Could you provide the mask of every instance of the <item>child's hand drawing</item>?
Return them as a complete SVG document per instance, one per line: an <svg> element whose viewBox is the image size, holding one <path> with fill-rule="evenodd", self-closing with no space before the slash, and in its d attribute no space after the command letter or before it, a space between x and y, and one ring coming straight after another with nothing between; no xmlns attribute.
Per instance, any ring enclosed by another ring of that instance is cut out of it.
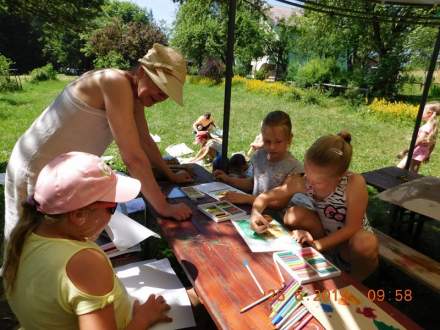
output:
<svg viewBox="0 0 440 330"><path fill-rule="evenodd" d="M308 231L304 230L293 230L291 235L298 243L302 244L307 243L311 244L314 240L312 236Z"/></svg>
<svg viewBox="0 0 440 330"><path fill-rule="evenodd" d="M270 222L273 221L271 217L266 215L264 216L259 213L255 211L253 211L251 215L251 227L255 232L260 234L265 232L268 230Z"/></svg>

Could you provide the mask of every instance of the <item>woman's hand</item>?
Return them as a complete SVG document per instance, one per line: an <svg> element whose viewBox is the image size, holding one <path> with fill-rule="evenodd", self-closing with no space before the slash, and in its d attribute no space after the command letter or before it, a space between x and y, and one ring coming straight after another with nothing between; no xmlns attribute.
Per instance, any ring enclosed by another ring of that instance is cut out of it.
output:
<svg viewBox="0 0 440 330"><path fill-rule="evenodd" d="M270 221L258 212L254 210L253 210L251 214L251 229L260 234L266 232L269 227Z"/></svg>
<svg viewBox="0 0 440 330"><path fill-rule="evenodd" d="M145 326L142 328L149 328L155 324L161 322L171 322L172 320L167 314L170 307L162 296L155 296L153 293L144 304L140 304L136 299L133 306L133 321L140 324Z"/></svg>
<svg viewBox="0 0 440 330"><path fill-rule="evenodd" d="M224 195L220 197L220 200L225 200L231 202L231 203L244 204L252 203L252 201L250 199L251 196L247 194L230 191L229 191L224 194Z"/></svg>
<svg viewBox="0 0 440 330"><path fill-rule="evenodd" d="M291 235L299 244L303 244L307 243L311 246L314 240L312 236L308 231L304 230L293 230L291 234Z"/></svg>
<svg viewBox="0 0 440 330"><path fill-rule="evenodd" d="M187 170L180 170L176 172L172 174L172 175L170 178L171 181L175 183L181 184L182 183L192 183L194 180Z"/></svg>
<svg viewBox="0 0 440 330"><path fill-rule="evenodd" d="M179 221L182 221L190 218L192 214L191 210L186 204L182 203L172 204L168 203L164 209L160 212L159 212L161 216L168 218L173 218Z"/></svg>

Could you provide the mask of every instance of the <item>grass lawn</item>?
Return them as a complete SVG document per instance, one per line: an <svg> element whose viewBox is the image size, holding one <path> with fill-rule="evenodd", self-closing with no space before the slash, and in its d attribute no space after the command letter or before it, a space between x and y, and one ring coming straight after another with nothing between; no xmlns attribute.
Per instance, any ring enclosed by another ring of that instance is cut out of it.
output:
<svg viewBox="0 0 440 330"><path fill-rule="evenodd" d="M274 110L284 110L291 116L294 127L294 138L291 150L295 157L302 160L305 151L315 139L324 134L336 133L342 129L348 130L352 135L354 154L351 169L358 172L362 172L386 166L390 166L396 163L395 155L404 148L409 147L414 122L407 120L400 120L372 113L364 106L354 106L344 99L323 97L320 105L313 105L294 101L288 98L249 92L241 85L233 86L230 125L229 152L246 151L258 132L260 123L267 112ZM211 111L218 126L222 128L224 90L222 86L211 87L189 84L185 85L184 100L186 105L182 108L177 106L170 100L145 110L151 133L159 135L162 141L158 144L162 151L171 144L184 142L196 152L197 147L193 144L192 123L199 115ZM64 77L60 80L31 84L25 82L23 91L11 93L1 93L0 100L0 172L4 172L10 154L17 139L72 78ZM427 222L421 237L422 241L428 240L429 244L422 244L419 250L435 259L439 259L440 244L439 239L440 226ZM390 220L389 209L374 197L376 192L371 188L368 215L374 226L386 230ZM436 150L432 155L430 163L422 165L421 173L426 175L440 176L440 150ZM115 156L112 165L120 170L124 167L118 155L116 147L113 143L105 153ZM4 188L0 185L0 233L2 238L4 212ZM422 316L415 318L411 315L416 321L423 320Z"/></svg>

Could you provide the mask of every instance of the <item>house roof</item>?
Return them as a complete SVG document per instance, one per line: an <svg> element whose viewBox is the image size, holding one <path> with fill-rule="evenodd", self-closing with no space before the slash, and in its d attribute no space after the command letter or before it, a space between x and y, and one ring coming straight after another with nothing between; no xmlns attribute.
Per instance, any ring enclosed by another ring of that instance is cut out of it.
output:
<svg viewBox="0 0 440 330"><path fill-rule="evenodd" d="M292 7L287 7L281 6L271 5L271 7L269 10L269 17L275 22L277 22L283 19L287 20L289 17L294 16L302 16L303 14L303 10L302 8Z"/></svg>

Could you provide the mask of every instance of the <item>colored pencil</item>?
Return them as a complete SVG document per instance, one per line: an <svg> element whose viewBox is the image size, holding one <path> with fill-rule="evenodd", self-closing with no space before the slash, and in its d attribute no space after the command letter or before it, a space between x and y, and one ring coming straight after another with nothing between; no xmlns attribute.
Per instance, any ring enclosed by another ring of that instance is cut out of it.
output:
<svg viewBox="0 0 440 330"><path fill-rule="evenodd" d="M275 305L273 305L271 315L270 313L270 318L271 318L276 314L285 306L295 293L298 289L300 285L299 284L298 282L295 282L289 289L285 291L285 292L284 300L281 301L281 300Z"/></svg>
<svg viewBox="0 0 440 330"><path fill-rule="evenodd" d="M244 307L240 310L240 313L246 312L248 310L254 307L264 301L272 297L277 294L280 290L278 289L260 298L254 302Z"/></svg>
<svg viewBox="0 0 440 330"><path fill-rule="evenodd" d="M300 303L299 303L295 305L293 309L290 310L280 322L275 325L276 329L279 329L283 327L285 323L294 318L296 317L303 312L304 306Z"/></svg>
<svg viewBox="0 0 440 330"><path fill-rule="evenodd" d="M276 269L281 281L281 285L285 284L285 281L280 269L276 261L275 260L274 258L273 262L274 260L274 264Z"/></svg>
<svg viewBox="0 0 440 330"><path fill-rule="evenodd" d="M313 316L310 312L309 314L305 316L301 322L295 327L295 330L301 330L312 318Z"/></svg>
<svg viewBox="0 0 440 330"><path fill-rule="evenodd" d="M281 330L285 330L288 329L296 323L308 313L309 313L307 309L305 308L294 317L287 322L281 329Z"/></svg>
<svg viewBox="0 0 440 330"><path fill-rule="evenodd" d="M285 318L287 313L296 305L300 302L294 297L292 297L281 309L275 316L272 320L272 323L275 324L279 323L281 320Z"/></svg>
<svg viewBox="0 0 440 330"><path fill-rule="evenodd" d="M245 260L244 259L243 264L250 274L252 278L256 284L260 292L264 295L264 291L259 283L251 269L249 264L247 260Z"/></svg>

